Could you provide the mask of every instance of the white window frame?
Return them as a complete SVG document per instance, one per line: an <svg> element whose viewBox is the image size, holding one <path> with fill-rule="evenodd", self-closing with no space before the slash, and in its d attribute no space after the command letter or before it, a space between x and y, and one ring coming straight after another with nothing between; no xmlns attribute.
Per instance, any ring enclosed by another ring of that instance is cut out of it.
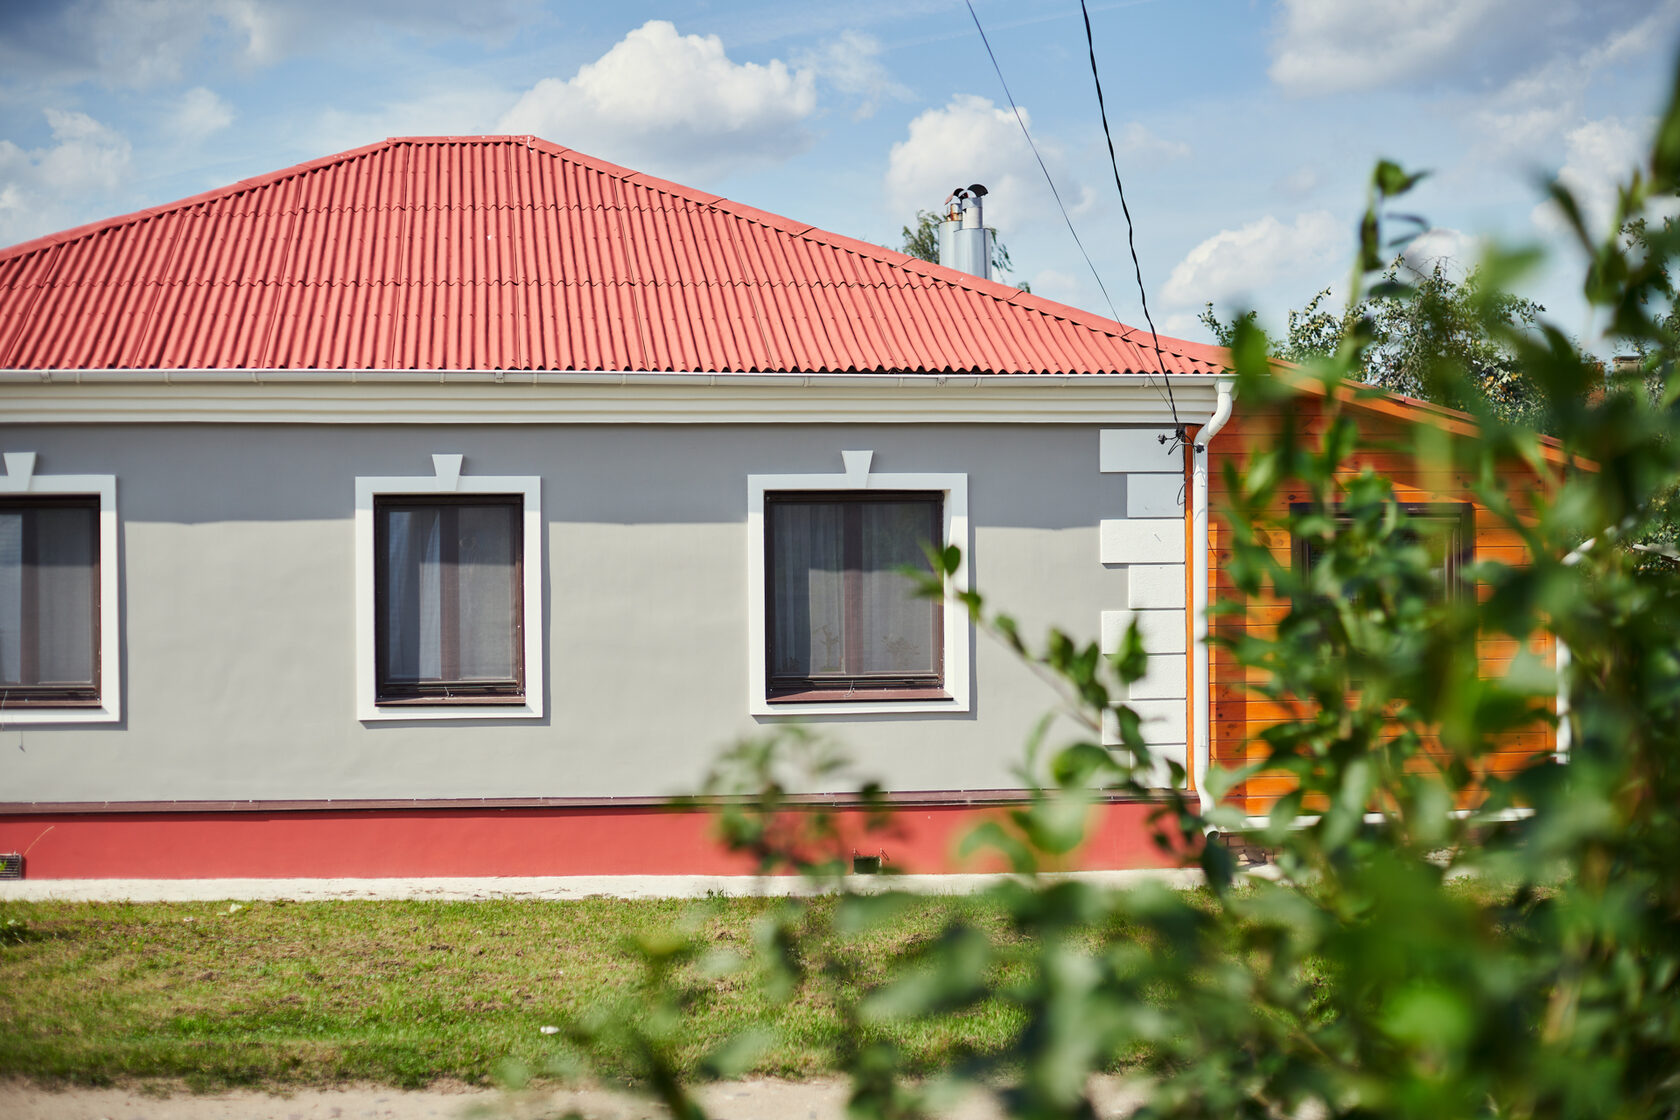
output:
<svg viewBox="0 0 1680 1120"><path fill-rule="evenodd" d="M541 479L536 476L479 476L462 474L462 454L433 454L434 476L358 476L355 480L356 717L363 722L431 720L474 721L542 718L546 677L543 672ZM377 698L374 502L381 496L421 497L440 494L520 494L523 498L523 673L526 691L522 704L416 705L379 706Z"/></svg>
<svg viewBox="0 0 1680 1120"><path fill-rule="evenodd" d="M833 474L757 474L748 476L747 604L748 712L755 716L894 715L940 712L963 713L971 710L971 625L967 607L954 597L968 590L969 529L966 473L870 473L873 451L841 451L845 471ZM802 702L771 701L768 697L766 657L765 494L785 491L922 491L942 493L943 547L955 545L962 549L962 562L948 583L943 613L944 698Z"/></svg>
<svg viewBox="0 0 1680 1120"><path fill-rule="evenodd" d="M36 452L6 452L3 456L7 473L0 477L0 494L40 494L99 495L99 623L100 627L99 706L0 708L0 726L31 724L79 724L119 722L122 717L121 697L123 681L121 658L118 553L118 519L115 475L39 474L35 472Z"/></svg>

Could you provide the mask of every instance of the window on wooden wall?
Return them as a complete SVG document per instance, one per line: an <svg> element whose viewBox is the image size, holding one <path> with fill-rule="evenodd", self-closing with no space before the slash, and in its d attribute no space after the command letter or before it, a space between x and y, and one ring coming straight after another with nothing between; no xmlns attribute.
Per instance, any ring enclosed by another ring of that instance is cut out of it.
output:
<svg viewBox="0 0 1680 1120"><path fill-rule="evenodd" d="M944 697L943 609L940 601L916 595L917 583L900 569L930 570L925 549L943 541L943 497L942 493L829 491L765 494L766 643L769 698L786 702L835 700L863 696L879 699Z"/></svg>
<svg viewBox="0 0 1680 1120"><path fill-rule="evenodd" d="M99 495L0 495L0 708L97 707L100 703L101 673L100 549Z"/></svg>
<svg viewBox="0 0 1680 1120"><path fill-rule="evenodd" d="M1427 551L1430 563L1437 577L1435 587L1439 600L1446 601L1470 592L1464 572L1474 557L1474 506L1468 503L1399 503L1406 516L1405 526L1397 535L1400 542L1419 545ZM1319 549L1310 541L1298 538L1293 542L1295 563L1298 571L1307 572L1319 562ZM1298 503L1291 506L1292 512L1300 513L1310 508L1307 504ZM1338 514L1338 521L1351 524L1351 516Z"/></svg>

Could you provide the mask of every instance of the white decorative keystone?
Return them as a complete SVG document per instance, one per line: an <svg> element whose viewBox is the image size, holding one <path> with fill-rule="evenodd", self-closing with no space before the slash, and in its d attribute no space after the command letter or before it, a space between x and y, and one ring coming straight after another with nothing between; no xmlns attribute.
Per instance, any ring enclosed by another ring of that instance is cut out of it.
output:
<svg viewBox="0 0 1680 1120"><path fill-rule="evenodd" d="M849 484L860 488L866 485L871 466L873 450L843 450L841 453L844 465L844 472Z"/></svg>
<svg viewBox="0 0 1680 1120"><path fill-rule="evenodd" d="M16 491L26 491L30 488L31 480L37 457L37 452L5 452L3 456L6 468L6 489Z"/></svg>
<svg viewBox="0 0 1680 1120"><path fill-rule="evenodd" d="M462 454L432 454L432 458L440 490L450 492L457 491L464 458Z"/></svg>

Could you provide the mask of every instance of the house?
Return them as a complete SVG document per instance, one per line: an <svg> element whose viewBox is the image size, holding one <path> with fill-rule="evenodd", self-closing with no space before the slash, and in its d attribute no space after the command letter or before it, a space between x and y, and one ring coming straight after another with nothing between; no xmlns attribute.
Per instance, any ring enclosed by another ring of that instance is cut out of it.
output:
<svg viewBox="0 0 1680 1120"><path fill-rule="evenodd" d="M963 548L959 585L975 584L1033 634L1051 625L1113 641L1134 617L1150 652L1149 673L1130 690L1150 741L1190 770L1242 753L1245 717L1198 636L1218 581L1206 497L1223 448L1265 431L1266 417L1234 415L1219 349L1149 335L1069 306L599 161L533 137L433 137L390 140L0 251L0 852L27 849L30 878L731 874L748 870L711 841L704 813L667 811L731 741L797 719L839 739L902 811L887 865L912 872L953 869L952 837L1020 798L1022 744L1052 699L1032 673L955 609L909 597L894 570L931 542ZM1163 862L1146 835L1149 799L1105 802L1079 866L1116 869ZM815 783L802 796L855 813L847 788Z"/></svg>

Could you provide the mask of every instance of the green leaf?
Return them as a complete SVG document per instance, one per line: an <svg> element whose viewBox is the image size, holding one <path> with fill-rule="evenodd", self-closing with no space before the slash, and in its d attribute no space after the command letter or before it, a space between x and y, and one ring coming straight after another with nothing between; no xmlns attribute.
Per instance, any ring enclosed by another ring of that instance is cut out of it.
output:
<svg viewBox="0 0 1680 1120"><path fill-rule="evenodd" d="M1373 173L1373 184L1382 196L1388 198L1398 197L1410 191L1415 185L1429 174L1429 172L1407 173L1398 164L1386 159L1378 161Z"/></svg>

